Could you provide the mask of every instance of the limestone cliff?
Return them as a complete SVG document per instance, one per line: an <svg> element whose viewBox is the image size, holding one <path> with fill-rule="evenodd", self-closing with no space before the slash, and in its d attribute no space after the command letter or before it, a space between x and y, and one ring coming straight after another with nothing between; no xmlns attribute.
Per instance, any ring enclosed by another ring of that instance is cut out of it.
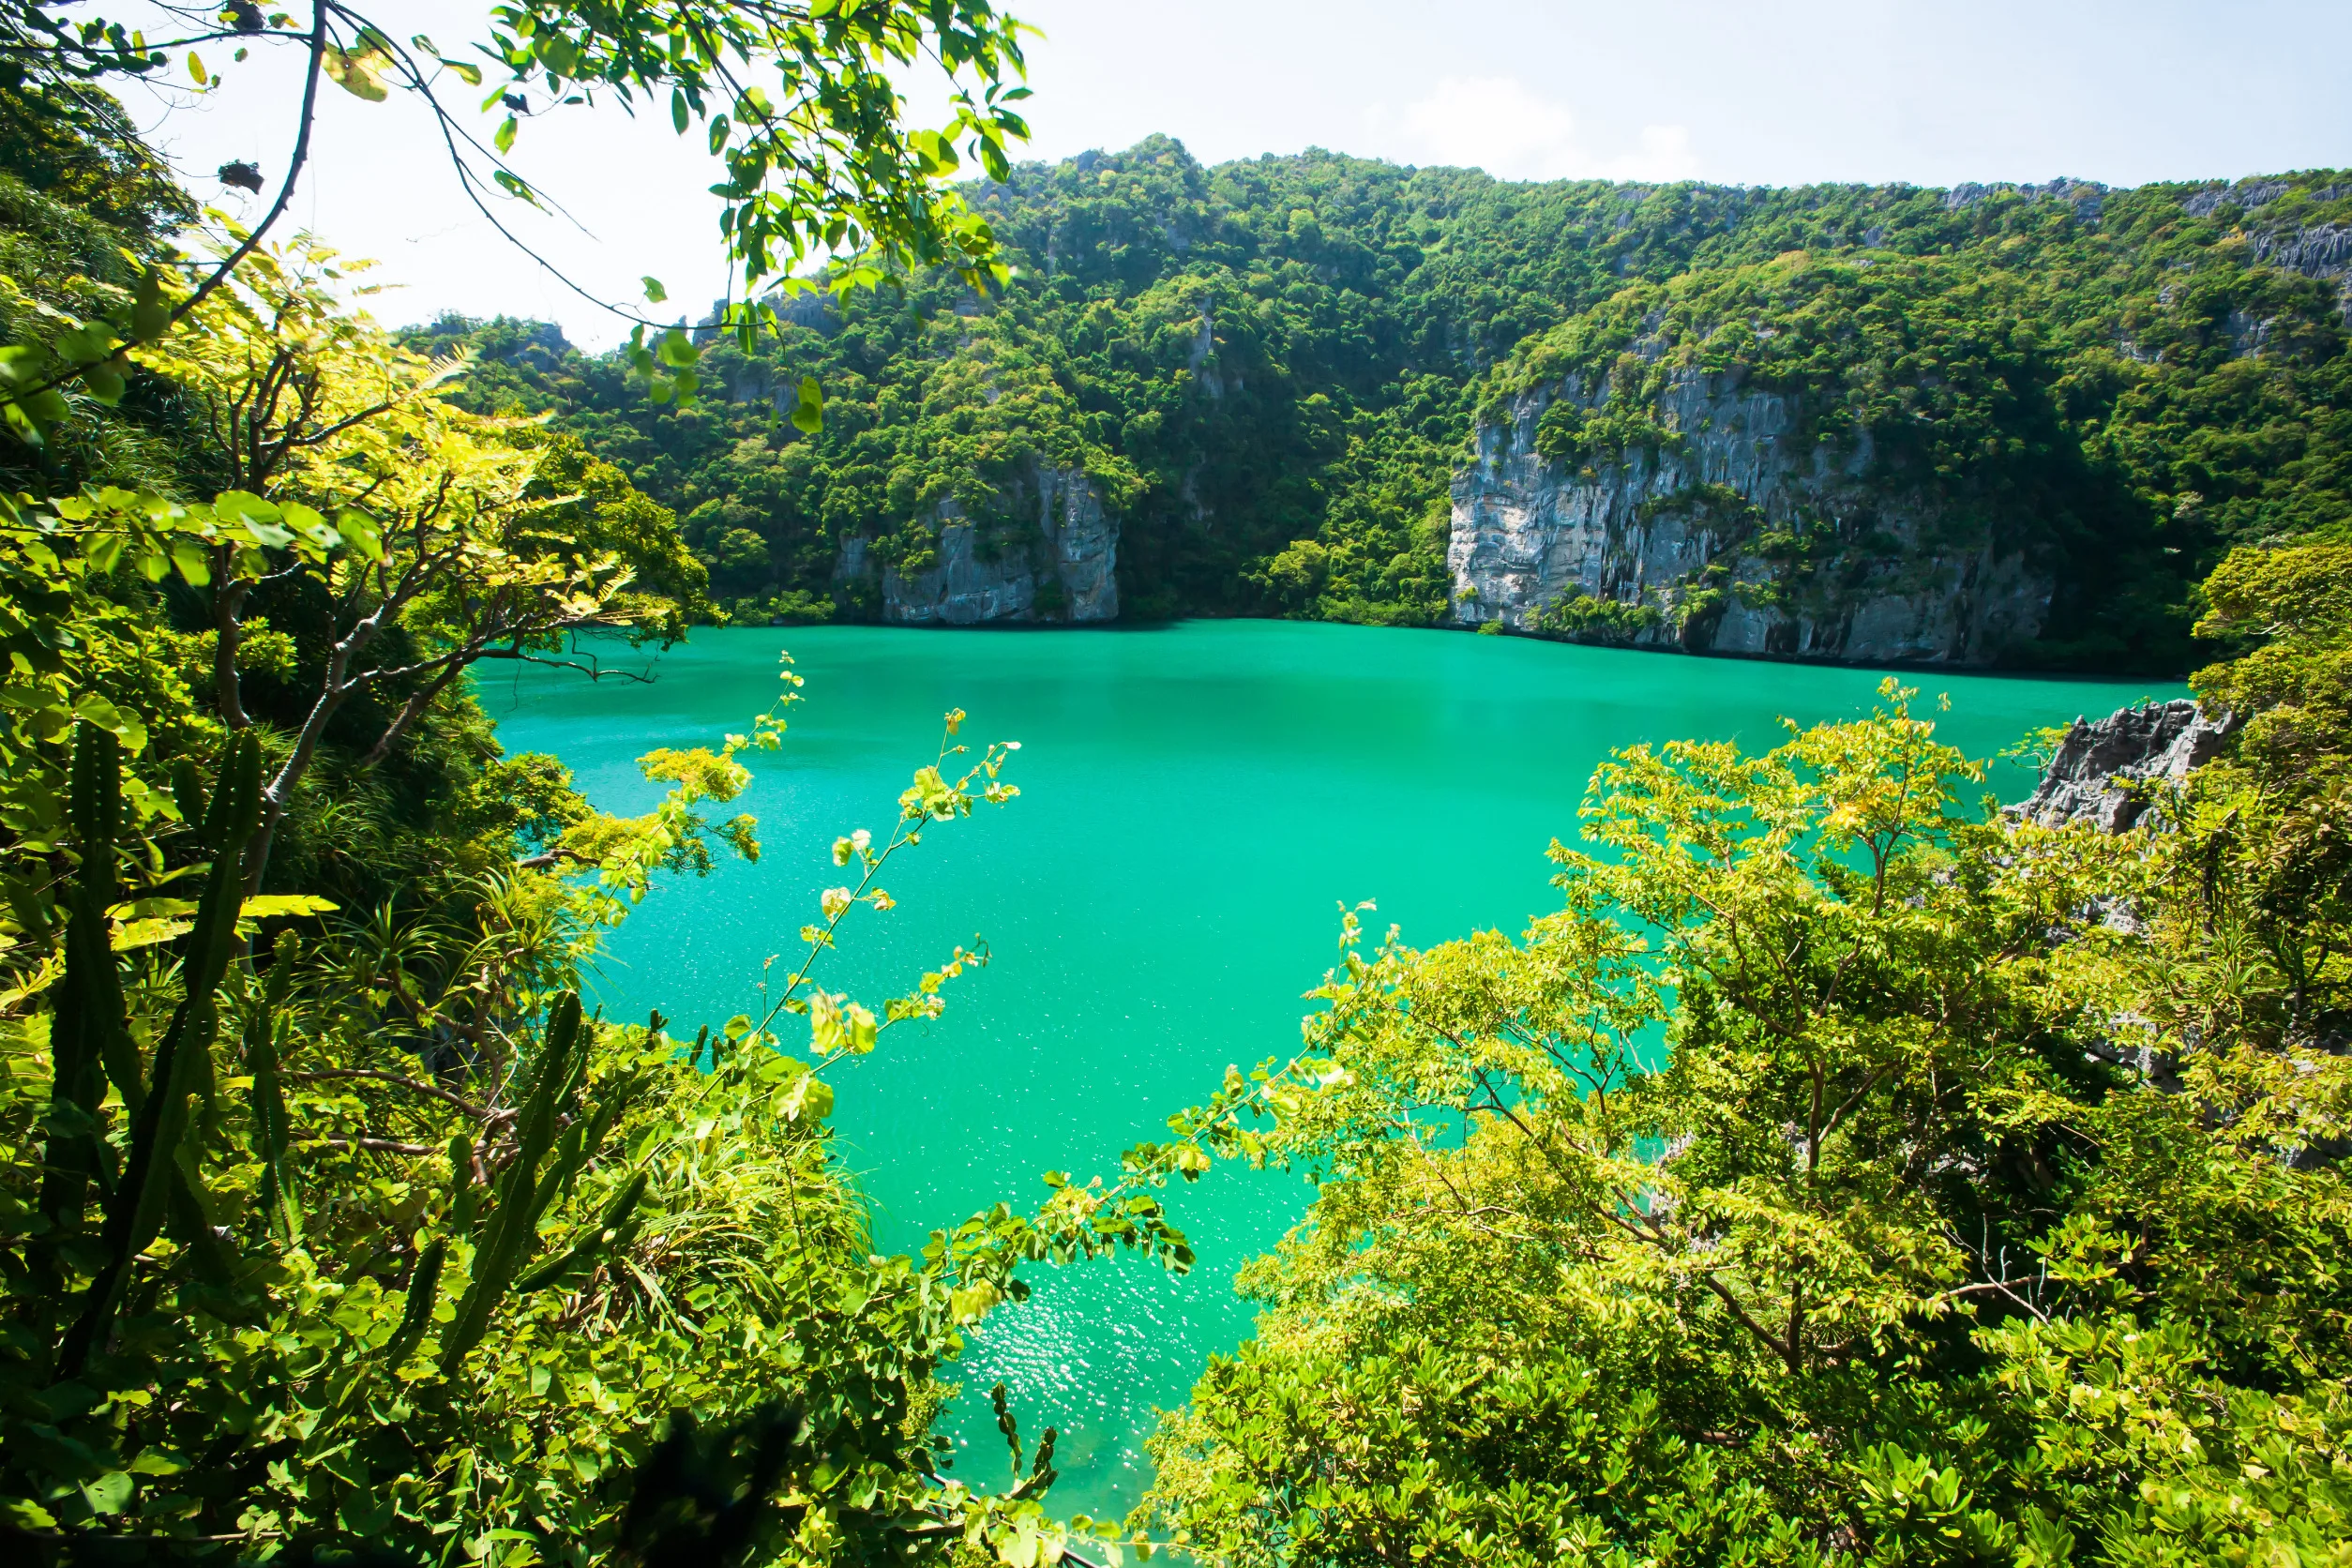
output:
<svg viewBox="0 0 2352 1568"><path fill-rule="evenodd" d="M2125 832L2148 815L2156 788L2184 783L2191 773L2218 755L2238 723L2231 716L2206 717L2194 699L2121 709L2096 722L2078 716L2052 758L2032 797L2008 810L2050 828L2088 821L2108 835Z"/></svg>
<svg viewBox="0 0 2352 1568"><path fill-rule="evenodd" d="M2003 544L1983 517L1889 482L1866 434L1846 448L1791 440L1801 422L1788 397L1743 385L1738 373L1679 372L1653 411L1660 440L1595 461L1546 460L1537 450L1538 423L1557 400L1597 411L1602 401L1573 380L1530 391L1477 430L1475 456L1455 477L1449 554L1455 618L1654 646L1839 660L1983 663L2041 630L2053 593L2049 579Z"/></svg>
<svg viewBox="0 0 2352 1568"><path fill-rule="evenodd" d="M997 621L1088 623L1113 620L1120 611L1115 573L1119 529L1086 475L1035 462L1003 499L1009 512L1035 521L1009 526L975 524L954 500L941 502L931 520L936 537L933 559L906 573L873 560L868 539L852 536L843 542L836 569L837 580L871 582L879 576L882 619L897 624L967 626Z"/></svg>

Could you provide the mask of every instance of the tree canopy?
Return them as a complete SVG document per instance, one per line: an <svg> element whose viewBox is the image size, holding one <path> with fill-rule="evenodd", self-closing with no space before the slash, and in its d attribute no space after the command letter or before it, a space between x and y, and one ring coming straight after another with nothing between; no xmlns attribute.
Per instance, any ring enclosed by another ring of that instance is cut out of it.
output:
<svg viewBox="0 0 2352 1568"><path fill-rule="evenodd" d="M1320 152L1203 167L1165 136L970 186L1015 276L984 299L950 272L916 273L899 289L797 307L750 344L714 344L699 374L712 396L688 411L645 405L619 361L565 354L510 324L444 321L413 340L477 344L489 362L469 397L546 412L680 514L723 604L756 620L877 614L874 581L840 570L851 537L876 562L923 564L949 503L1003 550L1025 549L1037 525L1020 488L1037 464L1085 473L1118 521L1121 602L1131 615L1261 613L1425 625L1448 616L1448 489L1475 423L1532 390L1556 398L1539 452L1563 476L1688 439L1665 406L1679 379L1701 373L1793 400L1796 451L1827 445L1842 460L1868 436L1872 493L1983 520L2058 590L2042 640L2006 651L2019 664L2187 671L2195 583L2236 544L2330 527L2347 505L2344 322L2333 284L2293 269L2298 236L2344 221L2352 184L2325 171L2229 187L2158 183L2131 190L1509 183L1460 169L1410 169ZM1783 575L1834 586L1828 540L1751 526L1719 505L1711 525ZM823 430L795 428L800 385L824 387Z"/></svg>

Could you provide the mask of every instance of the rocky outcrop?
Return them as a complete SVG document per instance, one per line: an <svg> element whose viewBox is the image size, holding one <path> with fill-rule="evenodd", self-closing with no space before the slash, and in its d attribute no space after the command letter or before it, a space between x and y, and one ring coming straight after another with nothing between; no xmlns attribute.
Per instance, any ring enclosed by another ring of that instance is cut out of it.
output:
<svg viewBox="0 0 2352 1568"><path fill-rule="evenodd" d="M2342 221L2298 222L2299 218L2340 201L2352 188L2333 183L2316 187L2299 186L2289 178L2253 178L2231 183L2213 182L2182 197L2180 204L2186 214L2209 219L2225 205L2238 209L2255 261L2333 286L2341 318L2352 326L2352 225ZM2274 203L2289 197L2296 199L2290 210L2277 216L2266 210Z"/></svg>
<svg viewBox="0 0 2352 1568"><path fill-rule="evenodd" d="M1887 484L1866 434L1847 448L1792 441L1801 421L1789 397L1744 386L1735 373L1678 375L1651 412L1666 439L1599 461L1547 460L1537 453L1537 425L1556 400L1601 406L1575 382L1529 393L1476 432L1476 456L1455 478L1449 555L1456 619L1699 651L1841 660L1981 664L2041 631L2053 584L1981 521Z"/></svg>
<svg viewBox="0 0 2352 1568"><path fill-rule="evenodd" d="M2078 219L2086 222L2098 220L2111 188L2102 183L2061 177L2043 183L1962 183L1946 191L1942 204L1947 210L1964 209L1995 195L2013 194L2036 201L2059 201L2072 204Z"/></svg>
<svg viewBox="0 0 2352 1568"><path fill-rule="evenodd" d="M1034 532L975 524L953 500L941 503L932 520L938 535L932 564L908 575L872 561L868 539L854 537L844 541L836 574L838 579L871 580L879 569L882 619L897 624L966 626L993 622L1102 622L1115 619L1120 610L1115 574L1119 529L1085 474L1037 464L1005 500L1021 512L1034 512Z"/></svg>
<svg viewBox="0 0 2352 1568"><path fill-rule="evenodd" d="M2255 235L2254 249L2257 259L2269 264L2330 284L2336 289L2339 313L2348 324L2352 324L2352 225L2334 221Z"/></svg>
<svg viewBox="0 0 2352 1568"><path fill-rule="evenodd" d="M2182 699L2164 703L2124 708L2094 723L2079 716L2051 760L2033 796L2011 809L2013 814L2051 828L2087 821L2109 835L2127 831L2148 815L2156 787L2183 782L2191 772L2215 757L2236 727L2233 719L2207 717L2194 700Z"/></svg>

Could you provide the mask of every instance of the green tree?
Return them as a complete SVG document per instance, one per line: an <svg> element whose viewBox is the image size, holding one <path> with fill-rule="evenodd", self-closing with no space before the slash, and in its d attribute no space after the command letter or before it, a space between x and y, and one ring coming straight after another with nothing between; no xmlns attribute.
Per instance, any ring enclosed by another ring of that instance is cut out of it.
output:
<svg viewBox="0 0 2352 1568"><path fill-rule="evenodd" d="M1804 731L1760 757L1703 742L1623 751L1597 773L1582 813L1589 851L1554 845L1565 906L1523 934L1364 951L1352 914L1300 1060L1266 1075L1272 1126L1235 1145L1251 1157L1305 1164L1320 1184L1308 1221L1242 1278L1265 1309L1256 1340L1213 1366L1153 1443L1160 1476L1144 1513L1220 1561L1603 1560L2012 1562L2340 1560L2352 1544L2344 1255L2352 1212L2339 1160L2352 1083L2340 1046L2343 875L2320 757L2343 736L2302 704L2339 686L2344 625L2331 546L2236 557L2211 582L2216 621L2276 639L2200 680L2209 698L2251 709L2247 741L2126 837L2043 828L1960 804L1972 770L1891 681L1876 717Z"/></svg>
<svg viewBox="0 0 2352 1568"><path fill-rule="evenodd" d="M548 656L575 629L673 638L701 607L702 576L663 509L574 444L439 396L461 367L405 354L332 299L336 270L316 242L266 243L263 224L197 263L161 249L92 290L37 272L10 296L9 425L29 445L88 427L87 463L44 476L0 517L6 943L0 951L0 1118L10 1129L0 1178L0 1532L28 1556L330 1557L362 1547L415 1560L930 1558L975 1550L1032 1565L1065 1533L1043 1515L1051 1433L1031 1475L998 1496L936 1481L928 1420L965 1325L1022 1290L1018 1263L1123 1245L1189 1260L1146 1192L1163 1165L1057 1196L1041 1216L977 1215L915 1259L873 1258L856 1194L828 1154L825 1066L941 1008L942 987L984 959L962 951L874 1010L818 984L845 918L891 902L876 877L927 831L1012 796L1003 747L972 759L952 737L899 799L889 833L843 835L836 860L857 870L819 902L800 964L764 984L765 1012L686 1039L581 1016L577 970L659 870L707 870L716 841L755 855L753 822L705 818L752 782L738 754L779 743L781 706L716 749L657 749L641 762L671 794L634 820L592 811L550 759L501 759L462 679L481 657ZM929 183L953 163L946 138L900 130L883 69L923 49L994 79L1012 24L973 8L845 14L684 8L664 17L499 12L513 85L730 87L740 259L817 244L983 264L987 234ZM6 13L0 55L59 93L162 62L142 38L22 6ZM415 57L338 8L317 8L305 33L304 137L322 77L369 98ZM387 892L381 908L344 912L305 884L333 843L346 863L371 842L398 867L342 879ZM159 431L173 460L133 476L102 437L124 428ZM234 6L202 42L294 37L287 23ZM962 130L984 143L1016 119L966 99ZM781 98L735 78L751 63L783 69Z"/></svg>
<svg viewBox="0 0 2352 1568"><path fill-rule="evenodd" d="M1524 184L1314 153L1203 167L1165 136L1119 153L1029 166L967 188L1016 275L982 298L952 268L914 269L897 289L795 302L776 330L705 350L702 400L686 411L645 402L625 357L556 354L521 324L445 321L415 329L415 343L481 349L474 406L544 411L683 515L718 515L768 541L768 579L722 586L749 613L781 592L834 599L845 618L876 613L882 565L921 557L945 519L942 499L1013 549L1036 536L1033 462L1085 477L1119 526L1118 577L1124 613L1268 613L1421 625L1451 618L1450 486L1482 421L1493 445L1524 412L1537 421L1533 454L1555 483L1645 484L1706 444L1711 463L1755 472L1701 411L1770 395L1788 419L1766 459L1829 475L1820 506L1766 518L1771 494L1697 481L1652 496L1644 512L1711 541L1661 602L1562 603L1536 630L1603 641L1706 626L1735 595L1829 622L1915 569L1922 553L2016 558L2057 590L2042 637L2003 656L2025 664L2188 671L2195 583L2235 545L2323 530L2352 497L2344 426L2345 336L2329 287L2291 269L2301 241L2352 216L2342 175L2315 171L2237 188L2160 184L2116 191ZM1326 580L1302 596L1272 565L1303 539L1327 552ZM792 424L807 380L824 386L823 428ZM993 422L1017 443L975 445ZM714 562L717 529L692 541Z"/></svg>
<svg viewBox="0 0 2352 1568"><path fill-rule="evenodd" d="M1003 277L988 226L942 183L970 155L993 175L1006 173L1005 139L1022 139L1019 24L979 0L933 7L734 4L614 8L534 1L490 8L476 53L493 65L447 56L422 34L402 42L359 11L332 0L316 0L307 19L245 5L164 13L186 31L155 36L46 0L12 0L0 10L0 65L80 149L137 144L97 83L128 76L202 94L223 85L199 50L228 51L233 70L256 50L294 52L302 61L302 85L276 195L261 219L218 259L193 267L187 294L168 303L159 296L170 257L158 258L136 300L95 318L53 321L0 354L0 409L18 436L36 441L69 413L69 387L110 405L123 395L126 347L157 341L226 282L286 214L308 163L320 90L328 83L370 103L401 92L430 111L460 188L503 234L500 197L540 205L541 196L507 160L524 117L608 99L632 114L641 101L662 108L680 137L700 127L712 156L723 161L721 241L747 288L786 298L811 286L795 272L812 254L850 253L859 260L834 276L837 287L870 286L905 264L949 265L976 285ZM631 360L658 398L692 398L696 385L693 344L653 321L626 307L599 301L636 319ZM921 64L938 67L950 81L952 117L939 131L911 126L890 71ZM496 75L481 106L511 111L486 143L444 102L444 93L478 89ZM771 302L750 299L726 314L746 335L776 319ZM260 170L239 166L238 182L263 189ZM645 279L648 304L667 299L657 279Z"/></svg>

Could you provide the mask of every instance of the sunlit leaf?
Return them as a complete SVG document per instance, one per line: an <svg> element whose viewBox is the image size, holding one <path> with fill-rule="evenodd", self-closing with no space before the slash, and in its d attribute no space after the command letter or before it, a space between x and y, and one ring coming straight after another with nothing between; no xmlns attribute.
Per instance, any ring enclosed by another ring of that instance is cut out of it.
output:
<svg viewBox="0 0 2352 1568"><path fill-rule="evenodd" d="M383 102L388 98L388 91L374 74L367 58L354 54L330 44L324 51L323 68L329 78L350 94L369 102Z"/></svg>

